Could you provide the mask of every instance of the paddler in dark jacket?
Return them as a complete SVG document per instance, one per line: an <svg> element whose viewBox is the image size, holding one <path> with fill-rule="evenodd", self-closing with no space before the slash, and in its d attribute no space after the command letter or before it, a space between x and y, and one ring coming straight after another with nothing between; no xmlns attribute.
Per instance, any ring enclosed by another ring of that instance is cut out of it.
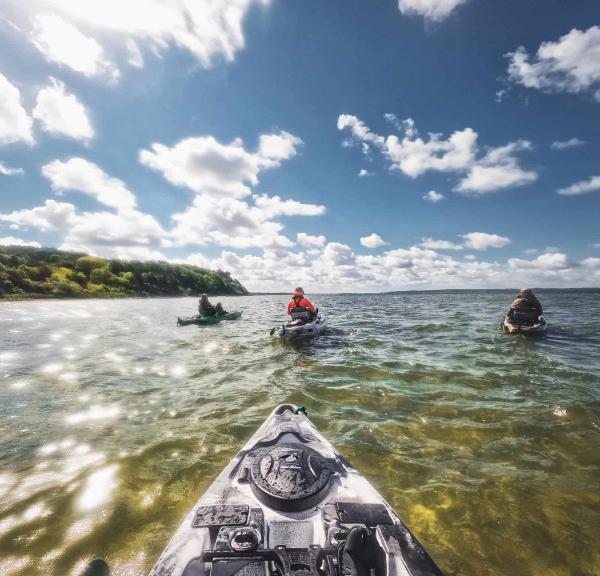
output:
<svg viewBox="0 0 600 576"><path fill-rule="evenodd" d="M291 299L288 304L288 315L291 315L293 320L299 319L307 321L311 320L317 312L314 306L304 295L304 291L301 287L297 287L294 291Z"/></svg>
<svg viewBox="0 0 600 576"><path fill-rule="evenodd" d="M529 322L533 323L537 321L539 317L543 314L543 309L541 304L534 294L532 290L527 288L520 289L519 294L511 305L507 314L509 320L517 322Z"/></svg>
<svg viewBox="0 0 600 576"><path fill-rule="evenodd" d="M218 316L228 314L223 308L220 302L213 306L209 301L207 294L202 294L199 301L199 315L203 317L208 316L212 316L216 315Z"/></svg>

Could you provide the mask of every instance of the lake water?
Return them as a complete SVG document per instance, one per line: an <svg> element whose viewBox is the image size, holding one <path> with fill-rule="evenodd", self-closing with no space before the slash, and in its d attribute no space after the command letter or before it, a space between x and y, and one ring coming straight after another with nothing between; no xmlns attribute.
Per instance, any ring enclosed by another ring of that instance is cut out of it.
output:
<svg viewBox="0 0 600 576"><path fill-rule="evenodd" d="M312 420L348 459L376 485L448 575L600 575L600 291L539 291L549 325L547 337L532 339L501 334L499 319L514 294L507 291L458 292L317 296L312 299L329 318L329 333L304 346L284 346L269 337L268 328L284 321L285 295L221 299L227 309L244 311L240 320L207 327L176 327L176 316L194 314L197 301L191 298L70 301L0 302L0 575L76 575L93 556L107 557L115 576L145 575L190 507L271 410L282 401L305 405Z"/></svg>

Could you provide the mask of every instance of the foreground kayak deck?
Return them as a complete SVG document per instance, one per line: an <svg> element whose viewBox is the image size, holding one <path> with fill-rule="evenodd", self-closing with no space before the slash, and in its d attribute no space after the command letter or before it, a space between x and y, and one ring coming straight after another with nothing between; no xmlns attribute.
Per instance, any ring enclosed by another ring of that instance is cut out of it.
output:
<svg viewBox="0 0 600 576"><path fill-rule="evenodd" d="M183 317L178 317L177 324L178 326L194 324L199 325L207 325L216 324L223 320L234 320L240 318L243 312L233 312L224 315Z"/></svg>
<svg viewBox="0 0 600 576"><path fill-rule="evenodd" d="M444 576L440 570L391 507L367 480L344 459L295 406L287 404L277 407L242 449L226 467L192 509L151 571L150 576L345 576Z"/></svg>
<svg viewBox="0 0 600 576"><path fill-rule="evenodd" d="M547 329L547 324L545 319L541 315L540 321L532 325L520 324L516 324L512 323L505 317L501 323L502 328L505 333L510 334L535 335L541 335L545 333Z"/></svg>

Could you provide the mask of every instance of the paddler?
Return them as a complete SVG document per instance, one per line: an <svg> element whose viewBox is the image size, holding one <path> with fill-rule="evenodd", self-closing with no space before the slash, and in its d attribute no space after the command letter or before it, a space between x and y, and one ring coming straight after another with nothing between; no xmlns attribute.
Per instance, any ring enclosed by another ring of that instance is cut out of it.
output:
<svg viewBox="0 0 600 576"><path fill-rule="evenodd" d="M517 297L512 303L507 314L509 321L521 324L530 323L532 324L538 321L539 317L543 314L543 309L541 304L530 288L521 288Z"/></svg>
<svg viewBox="0 0 600 576"><path fill-rule="evenodd" d="M312 303L305 297L303 288L297 287L294 291L291 299L288 304L288 315L291 315L292 320L299 320L310 321L317 313L317 311Z"/></svg>
<svg viewBox="0 0 600 576"><path fill-rule="evenodd" d="M200 317L213 316L219 316L227 314L227 313L223 308L220 302L213 306L209 301L207 294L202 294L199 301L199 306L198 308Z"/></svg>

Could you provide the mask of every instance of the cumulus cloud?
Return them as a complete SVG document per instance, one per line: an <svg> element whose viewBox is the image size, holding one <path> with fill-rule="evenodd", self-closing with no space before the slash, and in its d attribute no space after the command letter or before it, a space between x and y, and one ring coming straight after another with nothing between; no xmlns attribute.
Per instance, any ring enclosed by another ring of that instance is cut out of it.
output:
<svg viewBox="0 0 600 576"><path fill-rule="evenodd" d="M6 165L2 162L0 162L0 174L7 176L23 175L24 173L23 169L19 168L13 168Z"/></svg>
<svg viewBox="0 0 600 576"><path fill-rule="evenodd" d="M372 232L372 234L360 238L360 244L368 248L373 249L379 248L387 244L378 234Z"/></svg>
<svg viewBox="0 0 600 576"><path fill-rule="evenodd" d="M62 230L66 230L68 226L73 220L75 213L75 207L69 203L60 202L50 199L45 201L44 205L28 209L16 210L6 214L0 213L0 222L9 224L16 229L28 229L32 228L44 232Z"/></svg>
<svg viewBox="0 0 600 576"><path fill-rule="evenodd" d="M423 238L420 245L424 248L435 250L461 250L465 247L461 244L445 240L441 240L430 238Z"/></svg>
<svg viewBox="0 0 600 576"><path fill-rule="evenodd" d="M260 135L257 152L248 151L239 138L228 144L223 144L211 137L199 137L182 140L170 148L161 144L153 144L151 149L140 151L140 161L147 166L160 172L172 184L190 189L196 193L192 205L185 210L172 216L174 225L171 235L177 245L213 243L234 248L261 248L281 251L294 245L293 241L282 234L283 225L273 219L280 217L303 216L316 216L324 214L326 206L299 202L293 199L283 199L279 196L253 195L250 201L244 199L252 193L252 188L258 184L261 171L278 167L284 161L296 156L302 139L283 131L278 133Z"/></svg>
<svg viewBox="0 0 600 576"><path fill-rule="evenodd" d="M573 184L569 186L562 188L558 190L558 194L568 196L580 195L592 192L600 189L600 176L594 176L586 180L580 181Z"/></svg>
<svg viewBox="0 0 600 576"><path fill-rule="evenodd" d="M158 222L151 215L132 210L127 210L116 213L103 211L99 212L85 212L75 215L70 222L63 241L62 247L69 250L83 250L98 254L109 255L117 253L126 253L133 254L132 249L141 248L153 251L154 248L165 244L164 239L167 235Z"/></svg>
<svg viewBox="0 0 600 576"><path fill-rule="evenodd" d="M79 140L88 141L95 135L86 108L75 95L66 92L64 83L51 77L51 85L39 91L35 107L32 114L41 124L43 130L50 133L59 134Z"/></svg>
<svg viewBox="0 0 600 576"><path fill-rule="evenodd" d="M463 240L462 242L455 242L430 238L423 238L420 246L427 249L436 250L460 250L467 248L477 250L486 250L490 248L500 248L508 245L511 241L509 238L494 234L479 232L473 232L460 235Z"/></svg>
<svg viewBox="0 0 600 576"><path fill-rule="evenodd" d="M72 203L47 199L43 205L0 214L0 224L8 225L11 229L27 231L34 229L60 238L60 249L82 251L101 256L119 258L164 259L164 255L157 248L173 245L169 231L165 230L153 216L136 210L136 198L121 180L111 177L93 163L80 158L72 158L64 162L57 160L45 165L41 171L50 181L53 189L60 194L67 191L79 192L95 198L99 203L111 209L92 212L81 211Z"/></svg>
<svg viewBox="0 0 600 576"><path fill-rule="evenodd" d="M371 174L368 170L364 169L360 169L359 173L358 174L359 177L363 177L370 176Z"/></svg>
<svg viewBox="0 0 600 576"><path fill-rule="evenodd" d="M593 26L584 31L575 28L558 40L543 42L539 47L534 57L530 56L526 49L522 46L512 53L506 54L509 59L508 74L510 80L529 88L550 92L568 92L572 93L595 92L595 98L600 101L600 26Z"/></svg>
<svg viewBox="0 0 600 576"><path fill-rule="evenodd" d="M326 242L326 237L323 235L311 235L303 232L297 233L297 240L300 245L311 248L320 248L324 246Z"/></svg>
<svg viewBox="0 0 600 576"><path fill-rule="evenodd" d="M444 198L444 195L435 191L436 190L432 190L427 192L427 193L423 195L423 199L433 203L436 203L440 201Z"/></svg>
<svg viewBox="0 0 600 576"><path fill-rule="evenodd" d="M465 4L468 0L399 0L399 9L403 14L414 15L412 14L423 16L425 19L433 21L440 21L449 16L451 12L461 4Z"/></svg>
<svg viewBox="0 0 600 576"><path fill-rule="evenodd" d="M33 143L32 121L23 106L19 89L10 82L4 75L0 73L0 145L18 142Z"/></svg>
<svg viewBox="0 0 600 576"><path fill-rule="evenodd" d="M583 286L597 283L600 278L600 258L588 258L580 262L573 262L563 253L546 254L533 260L514 259L489 262L471 254L459 259L447 254L420 246L390 249L379 254L356 254L346 244L331 242L322 247L321 253L286 250L282 252L266 249L261 255L253 254L241 255L227 252L206 264L210 267L226 269L252 290L279 290L291 284L300 284L309 291L377 291L414 288L503 287L518 285L557 286Z"/></svg>
<svg viewBox="0 0 600 576"><path fill-rule="evenodd" d="M511 258L508 261L509 266L514 269L528 269L532 268L550 271L565 270L573 267L573 263L570 262L566 254L557 252L547 252L539 256L532 260L527 260Z"/></svg>
<svg viewBox="0 0 600 576"><path fill-rule="evenodd" d="M144 61L142 53L139 47L135 41L130 37L126 42L127 52L128 50L128 63L132 66L136 68L142 68L144 65Z"/></svg>
<svg viewBox="0 0 600 576"><path fill-rule="evenodd" d="M62 238L60 248L68 250L82 251L106 257L151 259L159 255L155 248L165 244L166 233L151 215L141 213L135 210L128 210L117 212L78 212L74 204L48 199L43 205L28 209L17 210L4 214L0 213L0 223L10 224L12 228L20 230L36 229L42 232L53 232Z"/></svg>
<svg viewBox="0 0 600 576"><path fill-rule="evenodd" d="M53 190L60 192L67 191L74 191L83 193L92 197L102 204L120 210L133 209L136 205L136 198L121 180L109 176L96 165L82 158L74 157L65 162L57 160L43 166L42 171L43 175L50 180Z"/></svg>
<svg viewBox="0 0 600 576"><path fill-rule="evenodd" d="M457 191L467 194L483 194L502 189L522 186L537 180L537 172L525 170L519 166L516 153L532 149L531 142L520 140L500 147L489 150L485 156L473 164L465 178L460 181L456 188Z"/></svg>
<svg viewBox="0 0 600 576"><path fill-rule="evenodd" d="M118 78L119 74L118 70L107 58L101 45L93 38L82 33L74 24L55 14L40 14L34 18L34 26L31 37L34 44L49 61L68 68L89 77L104 75L108 75L114 79ZM80 2L81 6L90 6L93 4Z"/></svg>
<svg viewBox="0 0 600 576"><path fill-rule="evenodd" d="M402 127L403 134L399 136L394 134L384 137L377 135L363 122L355 116L343 114L338 117L338 129L349 131L354 142L368 141L377 147L388 161L390 168L413 178L418 177L430 171L464 174L455 189L466 194L478 195L531 183L537 179L537 173L523 169L519 166L518 153L531 149L531 142L520 140L499 147L480 150L477 141L479 136L471 127L456 131L445 139L442 134L432 133L426 138L420 137L414 121L410 118L400 122L394 117L394 125ZM394 116L388 113L386 117Z"/></svg>
<svg viewBox="0 0 600 576"><path fill-rule="evenodd" d="M261 170L278 167L282 162L296 155L300 139L286 132L262 135L258 151L254 153L246 151L241 140L237 139L228 144L222 144L211 136L190 138L182 140L171 147L156 143L151 146L150 150L142 150L139 156L141 163L161 173L173 185L186 187L197 193L241 198L250 194L252 186L258 185L258 175Z"/></svg>
<svg viewBox="0 0 600 576"><path fill-rule="evenodd" d="M348 129L354 137L360 141L367 143L371 142L371 143L381 146L386 142L384 138L374 133L359 119L355 115L342 114L338 116L337 125L339 131Z"/></svg>
<svg viewBox="0 0 600 576"><path fill-rule="evenodd" d="M236 0L216 1L178 0L104 0L100 2L83 2L79 0L49 0L58 16L50 17L43 13L38 15L33 34L33 40L49 59L66 65L89 76L95 75L108 68L116 71L115 67L107 61L98 42L83 35L74 25L92 30L100 36L110 33L111 37L122 41L127 50L129 64L139 67L144 65L140 45L146 45L158 54L172 46L188 51L203 67L211 67L217 60L233 61L237 51L244 47L243 21L249 10L256 5L268 5L270 0ZM33 12L39 11L39 5L32 1L24 0ZM79 49L80 55L72 54Z"/></svg>
<svg viewBox="0 0 600 576"><path fill-rule="evenodd" d="M0 237L0 245L5 246L25 246L38 248L42 247L40 243L32 241L26 241L22 239L16 237L10 236Z"/></svg>
<svg viewBox="0 0 600 576"><path fill-rule="evenodd" d="M575 137L564 141L554 141L550 146L551 149L556 150L561 150L575 147L579 147L585 145L585 141Z"/></svg>
<svg viewBox="0 0 600 576"><path fill-rule="evenodd" d="M506 246L512 242L509 238L495 234L491 234L479 232L472 232L461 236L465 239L464 246L475 250L486 250L489 248L501 248Z"/></svg>
<svg viewBox="0 0 600 576"><path fill-rule="evenodd" d="M283 227L280 223L269 220L266 213L259 208L237 199L225 197L217 198L208 195L196 197L192 206L188 208L183 212L174 214L172 218L175 225L171 233L174 242L178 245L196 244L201 245L212 243L240 249L255 248L283 249L293 246L293 242L281 234Z"/></svg>
<svg viewBox="0 0 600 576"><path fill-rule="evenodd" d="M256 207L260 209L267 219L280 216L315 216L324 215L326 208L322 205L308 204L289 199L284 201L278 196L270 197L264 194L255 197L254 201Z"/></svg>
<svg viewBox="0 0 600 576"><path fill-rule="evenodd" d="M259 139L259 147L258 154L263 160L266 167L276 167L280 165L280 162L288 159L296 155L298 147L304 143L300 138L285 131L278 133L261 135Z"/></svg>

